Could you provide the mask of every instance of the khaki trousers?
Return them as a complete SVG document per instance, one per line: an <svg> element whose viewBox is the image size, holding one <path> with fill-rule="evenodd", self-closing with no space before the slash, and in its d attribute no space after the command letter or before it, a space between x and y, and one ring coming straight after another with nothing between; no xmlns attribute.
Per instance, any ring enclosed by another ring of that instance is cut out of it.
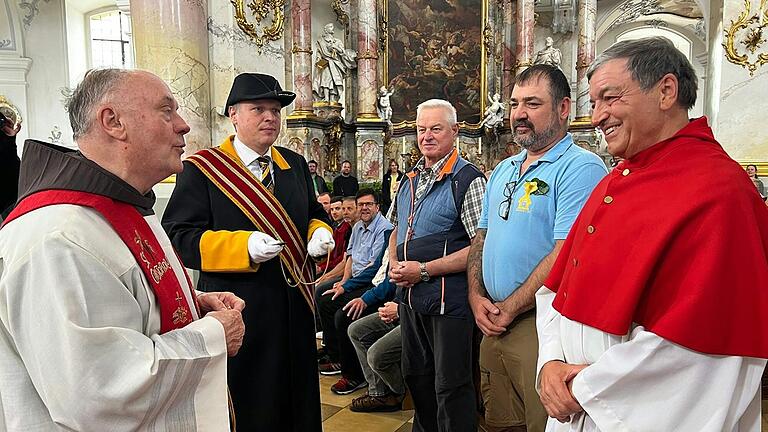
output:
<svg viewBox="0 0 768 432"><path fill-rule="evenodd" d="M518 316L506 332L496 337L483 337L480 348L481 391L483 396L486 423L490 426L500 428L515 426L526 426L528 432L544 432L547 416L535 388L536 369L538 348L535 320L535 309Z"/></svg>

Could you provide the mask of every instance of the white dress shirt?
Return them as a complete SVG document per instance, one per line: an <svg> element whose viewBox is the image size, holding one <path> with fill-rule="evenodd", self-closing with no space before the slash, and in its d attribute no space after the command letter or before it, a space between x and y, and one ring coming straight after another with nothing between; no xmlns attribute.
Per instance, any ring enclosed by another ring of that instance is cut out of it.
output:
<svg viewBox="0 0 768 432"><path fill-rule="evenodd" d="M268 156L270 160L270 172L274 172L273 167L274 163L271 157L271 145L266 151L264 155L260 154L247 146L241 141L236 134L233 140L233 145L237 155L243 163L254 175L257 179L261 179L262 175L261 167L257 159L263 156Z"/></svg>

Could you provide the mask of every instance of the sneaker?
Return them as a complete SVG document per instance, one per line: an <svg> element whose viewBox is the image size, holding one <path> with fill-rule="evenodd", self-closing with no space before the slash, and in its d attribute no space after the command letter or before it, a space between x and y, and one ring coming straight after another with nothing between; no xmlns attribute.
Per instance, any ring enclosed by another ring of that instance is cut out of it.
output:
<svg viewBox="0 0 768 432"><path fill-rule="evenodd" d="M341 373L341 367L340 363L329 362L325 363L319 365L319 370L320 374L325 375L335 375Z"/></svg>
<svg viewBox="0 0 768 432"><path fill-rule="evenodd" d="M317 349L317 358L319 359L328 355L327 351L325 347L321 347Z"/></svg>
<svg viewBox="0 0 768 432"><path fill-rule="evenodd" d="M378 396L365 395L360 397L353 399L350 408L351 411L356 412L392 412L402 410L402 398L394 395Z"/></svg>
<svg viewBox="0 0 768 432"><path fill-rule="evenodd" d="M331 386L331 391L336 394L340 395L344 395L352 393L360 389L367 387L367 382L364 380L352 380L342 377L337 383Z"/></svg>

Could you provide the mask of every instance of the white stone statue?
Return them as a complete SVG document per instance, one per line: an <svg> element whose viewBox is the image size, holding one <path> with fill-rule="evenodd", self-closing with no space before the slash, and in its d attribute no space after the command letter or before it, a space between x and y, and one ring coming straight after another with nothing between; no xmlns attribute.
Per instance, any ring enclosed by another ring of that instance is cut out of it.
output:
<svg viewBox="0 0 768 432"><path fill-rule="evenodd" d="M553 48L553 40L550 36L545 39L545 48L537 52L534 64L547 64L556 67L560 68L562 57L561 51L557 48Z"/></svg>
<svg viewBox="0 0 768 432"><path fill-rule="evenodd" d="M313 81L313 93L317 99L329 102L338 102L343 88L345 78L348 74L348 71L356 67L356 53L352 50L346 50L341 40L334 37L334 25L331 22L324 27L324 32L320 40L317 41L317 53L319 58L316 62L316 71Z"/></svg>
<svg viewBox="0 0 768 432"><path fill-rule="evenodd" d="M379 92L378 105L378 113L380 118L385 121L389 122L392 117L392 110L391 106L390 99L394 92L394 88L388 92L385 86L382 86Z"/></svg>
<svg viewBox="0 0 768 432"><path fill-rule="evenodd" d="M492 95L488 94L490 104L484 113L485 117L479 126L484 126L489 129L494 129L497 125L502 124L504 119L505 105L501 100L501 96L497 93Z"/></svg>

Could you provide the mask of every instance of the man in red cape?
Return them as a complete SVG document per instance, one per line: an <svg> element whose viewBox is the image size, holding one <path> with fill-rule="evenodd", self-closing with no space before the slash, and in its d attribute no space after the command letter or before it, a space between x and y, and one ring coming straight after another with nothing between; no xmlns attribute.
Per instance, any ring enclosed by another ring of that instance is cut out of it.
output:
<svg viewBox="0 0 768 432"><path fill-rule="evenodd" d="M537 294L539 350L537 385L541 399L550 417L547 431L760 431L760 380L768 355L768 336L764 319L768 310L768 210L743 170L716 142L705 118L688 121L688 110L695 104L697 79L689 61L664 37L617 43L597 58L588 71L594 125L603 131L610 153L624 159L595 189L577 219L546 282Z"/></svg>

